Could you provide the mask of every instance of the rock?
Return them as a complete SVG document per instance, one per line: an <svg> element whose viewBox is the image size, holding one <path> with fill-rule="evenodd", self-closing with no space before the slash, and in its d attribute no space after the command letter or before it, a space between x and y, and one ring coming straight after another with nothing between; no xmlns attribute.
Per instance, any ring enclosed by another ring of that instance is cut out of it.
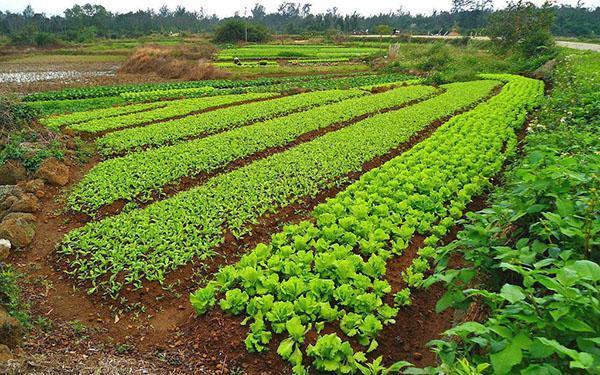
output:
<svg viewBox="0 0 600 375"><path fill-rule="evenodd" d="M0 238L8 239L14 247L25 247L31 243L35 234L35 216L29 213L11 213L6 215L0 224Z"/></svg>
<svg viewBox="0 0 600 375"><path fill-rule="evenodd" d="M20 323L14 318L10 316L7 312L0 308L0 344L5 345L11 349L17 348L16 347L21 344L24 332L22 327Z"/></svg>
<svg viewBox="0 0 600 375"><path fill-rule="evenodd" d="M40 207L39 199L34 195L30 193L26 193L21 196L21 198L16 201L9 209L13 212L17 212L34 213L38 211Z"/></svg>
<svg viewBox="0 0 600 375"><path fill-rule="evenodd" d="M9 347L3 344L0 344L0 363L9 361L10 360L14 359L14 358Z"/></svg>
<svg viewBox="0 0 600 375"><path fill-rule="evenodd" d="M14 189L15 191L15 186L13 185L0 185L0 201L4 200L7 197L13 194Z"/></svg>
<svg viewBox="0 0 600 375"><path fill-rule="evenodd" d="M69 182L70 174L69 168L64 164L55 158L50 158L43 161L39 168L37 173L39 177L44 179L51 184L61 186L65 186Z"/></svg>
<svg viewBox="0 0 600 375"><path fill-rule="evenodd" d="M15 203L19 200L16 196L12 195L8 195L0 204L0 210L10 210L10 209L14 203Z"/></svg>
<svg viewBox="0 0 600 375"><path fill-rule="evenodd" d="M13 185L20 181L27 180L27 171L21 162L16 160L9 160L4 163L0 168L0 185Z"/></svg>
<svg viewBox="0 0 600 375"><path fill-rule="evenodd" d="M23 186L22 189L26 192L30 193L34 193L38 191L43 189L45 184L44 185L44 180L40 178L36 179L34 179L26 182Z"/></svg>
<svg viewBox="0 0 600 375"><path fill-rule="evenodd" d="M0 239L0 262L5 260L9 255L10 254L11 244L9 240L4 239Z"/></svg>

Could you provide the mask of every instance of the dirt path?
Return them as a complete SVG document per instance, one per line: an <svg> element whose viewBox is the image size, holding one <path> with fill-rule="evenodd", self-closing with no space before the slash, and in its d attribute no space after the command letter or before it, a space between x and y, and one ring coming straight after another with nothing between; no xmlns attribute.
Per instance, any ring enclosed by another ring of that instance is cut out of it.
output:
<svg viewBox="0 0 600 375"><path fill-rule="evenodd" d="M570 48L580 50L588 50L598 52L600 52L600 44L586 43L581 42L561 41L555 41L558 46Z"/></svg>
<svg viewBox="0 0 600 375"><path fill-rule="evenodd" d="M580 50L588 50L598 52L600 52L600 44L589 43L581 42L567 41L557 40L556 43L557 46L565 47ZM456 35L414 35L410 37L414 39L439 40L449 40L460 39L468 36ZM359 38L374 39L383 38L379 35L351 35L350 37L355 38ZM473 40L487 41L491 39L486 36L471 36L470 38ZM395 37L388 35L383 35L384 38Z"/></svg>

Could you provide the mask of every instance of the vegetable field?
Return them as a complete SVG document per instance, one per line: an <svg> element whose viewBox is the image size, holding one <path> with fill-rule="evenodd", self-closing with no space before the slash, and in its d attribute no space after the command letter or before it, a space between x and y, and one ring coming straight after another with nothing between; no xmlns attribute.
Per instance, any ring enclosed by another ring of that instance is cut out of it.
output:
<svg viewBox="0 0 600 375"><path fill-rule="evenodd" d="M492 241L482 223L493 211L472 212L486 206L485 199L506 173L531 182L536 178L534 171L511 171L509 164L520 157L522 139L532 129L534 116L548 107L543 80L508 74L477 74L477 79L441 84L403 73L308 76L89 87L31 94L23 99L23 106L40 110L38 125L79 139L93 151L65 188L55 188L40 220L50 237L33 243L48 254L57 286L77 297L75 304L100 311L88 319L110 323L106 336L151 350L198 373L218 364L216 373L365 374L510 373L519 366L513 357L532 356L544 369L543 358L570 356L572 368L592 369L597 362L571 348L576 341L581 353L597 343L592 322L563 318L577 310L577 298L557 283L577 284L580 290L594 290L598 282L597 267L567 260L571 253L560 253L563 270L541 275L534 269L546 269L552 263L541 258L532 264L528 251L545 251L559 231L572 239L598 223L577 224L588 198L572 203L562 197L555 205L560 212L574 216L568 222L549 214L525 231L536 240L512 242ZM221 49L219 60L230 58L320 61L343 61L372 53L375 48L299 45L283 50L272 44ZM570 298L570 305L550 313L564 327L576 327L586 338L557 341L545 327L547 337L529 338L517 327L533 324L537 303L560 304ZM506 283L498 294L470 287L491 275L475 277L479 266L519 273L531 288L545 287L563 295L549 302L548 290L525 295L521 288ZM583 88L580 112L572 112L555 102L552 111L597 121L595 84L575 78L593 71L591 62L580 66L573 82ZM518 221L542 208L533 199L535 187L521 185L522 203L502 202L502 220ZM476 295L487 304L465 317L453 313ZM598 244L593 235L580 235L590 252ZM585 173L572 170L572 176L588 186ZM533 163L547 157L538 150L528 156ZM534 368L520 373L558 373ZM513 320L498 319L498 310ZM437 352L426 352L429 340ZM536 184L553 180L551 173ZM494 231L499 237L511 229ZM120 345L114 350L135 351ZM508 249L522 245L520 253ZM444 341L443 334L457 338Z"/></svg>

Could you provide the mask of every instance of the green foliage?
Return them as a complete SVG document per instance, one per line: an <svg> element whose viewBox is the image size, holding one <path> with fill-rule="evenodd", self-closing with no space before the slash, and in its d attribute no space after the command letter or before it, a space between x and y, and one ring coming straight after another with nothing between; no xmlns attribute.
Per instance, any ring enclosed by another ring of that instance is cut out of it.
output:
<svg viewBox="0 0 600 375"><path fill-rule="evenodd" d="M340 338L334 334L330 334L319 337L315 345L309 345L307 349L307 354L314 358L313 363L314 367L318 370L324 371L332 373L345 374L356 372L356 362L365 360L364 354L361 352L354 353L354 352L349 342L342 342Z"/></svg>
<svg viewBox="0 0 600 375"><path fill-rule="evenodd" d="M0 152L0 165L8 160L18 160L22 162L24 166L28 171L35 172L43 161L48 158L53 157L60 159L64 157L62 146L58 140L43 141L38 143L38 147L32 149L23 145L31 142L35 142L39 141L40 135L34 132L26 131L15 132L10 133L5 144L1 145Z"/></svg>
<svg viewBox="0 0 600 375"><path fill-rule="evenodd" d="M106 110L106 115L100 118L88 117L90 119L69 124L67 128L80 132L96 133L152 122L161 121L218 106L271 97L276 94L271 93L249 93L245 94L240 94L216 96L202 98L182 99L159 104L154 103L135 105L132 109L131 106L120 107L110 110ZM83 113L79 118L83 117L87 117L88 114ZM70 120L74 115L66 115ZM158 126L166 126L163 122ZM94 113L89 114L93 116Z"/></svg>
<svg viewBox="0 0 600 375"><path fill-rule="evenodd" d="M96 141L101 153L105 155L122 152L147 146L160 146L166 143L170 143L190 137L226 129L233 129L250 122L267 120L279 116L361 94L357 91L343 91L312 92L241 105L165 122L114 132L106 135ZM87 124L80 124L74 125L75 130L100 131L109 127L122 126L126 123L139 123L137 115L125 117L122 123L111 119ZM243 94L222 99L214 99L222 102L228 99L238 98L238 100L273 96L273 94ZM198 102L202 103L211 98L186 99L188 112L194 110ZM176 103L173 107L167 107L159 112L167 112L166 116L173 117L180 111ZM153 112L149 112L144 115L154 117Z"/></svg>
<svg viewBox="0 0 600 375"><path fill-rule="evenodd" d="M25 97L24 101L30 102L37 101L70 100L75 99L96 98L118 96L125 93L144 92L162 90L171 90L197 88L212 87L216 89L228 89L253 86L260 86L278 83L293 82L300 80L296 77L281 78L260 78L252 80L209 80L157 83L133 84L106 86L97 86L78 88L71 88L55 91L49 91L31 94Z"/></svg>
<svg viewBox="0 0 600 375"><path fill-rule="evenodd" d="M338 96L336 92L328 91L330 102L337 98L342 101L328 105L323 100L323 105L300 112L254 124L200 139L128 155L124 157L111 159L101 163L92 169L76 187L69 198L69 205L74 208L83 206L87 209L94 209L102 205L109 204L118 199L132 199L142 194L160 190L164 185L175 182L182 177L188 177L212 171L234 161L272 147L283 146L303 134L335 124L344 122L356 117L399 105L424 96L433 94L436 90L422 85L388 91L377 95L362 95L351 99L344 93ZM221 111L210 112L210 117L217 118ZM230 147L234 143L238 147Z"/></svg>
<svg viewBox="0 0 600 375"><path fill-rule="evenodd" d="M100 98L78 99L52 100L26 101L24 104L38 111L40 116L48 116L56 114L61 114L74 112L108 108L116 105L120 105L125 103L124 99L120 97L98 97Z"/></svg>
<svg viewBox="0 0 600 375"><path fill-rule="evenodd" d="M232 43L245 41L248 42L255 42L259 43L268 40L270 37L269 30L263 25L237 19L228 19L230 20L223 21L217 26L214 32L214 41L218 43Z"/></svg>
<svg viewBox="0 0 600 375"><path fill-rule="evenodd" d="M243 61L247 59L271 59L292 58L301 62L305 60L318 59L346 59L364 56L381 51L381 48L365 47L350 47L335 45L281 45L268 44L264 45L248 45L235 48L224 49L219 52L218 57L218 61L230 61L237 57Z"/></svg>
<svg viewBox="0 0 600 375"><path fill-rule="evenodd" d="M203 86L205 87L200 87L159 90L153 90L137 92L126 92L119 95L130 102L136 102L143 101L145 102L166 99L176 99L198 97L205 96L211 94L216 93L214 88L209 86Z"/></svg>
<svg viewBox="0 0 600 375"><path fill-rule="evenodd" d="M21 104L10 98L4 97L0 97L0 135L5 136L8 132L22 129L22 128L30 123L39 113L35 110L25 105Z"/></svg>
<svg viewBox="0 0 600 375"><path fill-rule="evenodd" d="M209 180L204 184L136 211L127 212L88 224L69 233L64 239L60 252L68 257L74 274L93 283L92 290L100 289L116 296L125 283L140 288L144 279L163 280L166 272L188 262L195 256L202 258L210 256L212 249L223 241L223 228L227 227L235 237L240 237L249 232L248 225L255 223L258 217L277 210L301 198L315 195L324 188L344 181L339 179L353 171L360 171L364 163L389 151L438 118L450 115L459 109L478 101L498 85L498 81L478 81L448 85L444 93L409 107L375 116L330 133ZM380 231L372 238L367 237L369 251L380 250L386 234ZM351 274L353 265L346 262L337 270L340 276ZM328 95L316 92L302 95L311 96L316 101L326 99ZM163 123L156 131L162 130L162 134L179 129ZM295 250L305 248L309 245L300 238L293 244ZM361 228L366 232L379 222L364 222ZM356 234L349 233L345 238L349 243L357 241ZM306 102L298 95L286 99L297 98L298 103ZM123 273L123 277L109 276L112 272ZM285 110L284 105L279 105L279 110Z"/></svg>
<svg viewBox="0 0 600 375"><path fill-rule="evenodd" d="M381 24L375 27L375 32L380 35L388 35L392 34L392 27L388 25L384 24Z"/></svg>
<svg viewBox="0 0 600 375"><path fill-rule="evenodd" d="M40 123L51 128L59 128L63 126L72 125L91 121L119 116L165 107L168 103L148 103L144 104L137 104L125 106L80 111L62 115L47 117L40 119ZM71 102L71 100L60 101L63 102Z"/></svg>
<svg viewBox="0 0 600 375"><path fill-rule="evenodd" d="M194 308L197 314L202 314L206 312L215 305L216 301L215 294L216 292L214 286L208 286L205 288L199 289L195 292L190 295L190 302Z"/></svg>
<svg viewBox="0 0 600 375"><path fill-rule="evenodd" d="M454 118L438 129L435 134L407 152L378 168L363 175L361 179L333 198L315 208L312 214L314 220L284 226L281 232L272 235L270 245L262 244L241 258L235 266L223 268L228 277L218 277L211 283L226 293L241 288L249 293L250 299L262 298L260 289L248 284L246 275L254 274L253 280L277 279L273 290L265 291L275 300L266 316L274 333L284 333L286 322L296 316L303 327L313 324L318 333L327 322L339 321L339 327L346 336L355 337L368 353L377 348L377 335L385 325L393 323L398 310L384 303L383 298L391 292L391 286L384 280L386 263L394 254L389 249L400 239L410 240L417 224L429 223L420 227L421 234L426 235L438 230L438 225L453 226L454 220L447 218L446 206L453 205L464 210L466 203L488 186L487 179L499 171L505 157L513 152L516 139L513 129L524 122L526 109L535 104L541 95L542 84L538 81L514 76L489 76L508 82L500 94L472 110ZM319 337L317 343L308 347L306 354L314 358L313 365L317 370L341 373L383 373L408 365L400 363L388 369L382 368L380 359L366 365L363 352L355 352L335 334ZM423 279L423 274L429 267L428 259L432 256L432 247L423 247L410 268ZM404 123L390 113L371 119L388 138L392 133L384 124ZM296 337L303 329L297 328L285 341L280 352L289 359ZM444 102L463 94L453 90L470 88L471 93L476 85L447 85L448 92ZM432 106L434 98L414 106L411 118ZM247 319L262 319L264 312L259 309L246 309ZM410 299L407 291L402 294L403 305ZM486 89L480 87L484 93L497 84L493 80ZM498 152L505 143L509 145L504 153ZM408 230L401 230L404 224L414 226ZM364 142L365 137L354 137ZM375 130L365 129L373 134Z"/></svg>
<svg viewBox="0 0 600 375"><path fill-rule="evenodd" d="M452 340L431 342L446 367L455 367L457 358L468 358L475 367L491 365L492 373L596 373L599 369L598 339L600 323L598 296L600 270L598 252L600 226L600 212L598 208L598 172L600 165L598 134L598 57L591 53L562 58L554 74L555 84L551 97L545 101L536 121L530 125L524 157L508 174L506 186L495 192L491 208L471 215L456 242L439 250L436 274L426 283L443 282L449 289L436 306L439 311L451 306L466 308L474 298L484 302L489 308L489 317L482 323L466 322L446 332ZM448 258L454 251L461 251L469 265L459 269L449 268ZM477 274L487 276L487 284L475 284Z"/></svg>
<svg viewBox="0 0 600 375"><path fill-rule="evenodd" d="M30 316L28 312L29 306L24 303L21 296L21 291L18 285L19 275L12 266L6 264L0 263L0 306L4 307L9 314L18 320L27 327L30 325Z"/></svg>

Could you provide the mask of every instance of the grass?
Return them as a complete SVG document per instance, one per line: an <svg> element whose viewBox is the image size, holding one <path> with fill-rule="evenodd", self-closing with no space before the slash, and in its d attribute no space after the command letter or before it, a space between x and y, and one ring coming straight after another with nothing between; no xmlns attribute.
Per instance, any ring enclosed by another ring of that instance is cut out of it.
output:
<svg viewBox="0 0 600 375"><path fill-rule="evenodd" d="M385 69L393 71L417 71L428 77L426 83L437 84L458 81L467 81L476 79L478 73L507 73L516 74L534 70L554 55L550 54L542 55L529 59L516 56L498 56L491 51L489 43L476 41L463 45L458 45L441 42L430 43L426 44L420 43L403 43L399 44L398 56L393 60L385 62Z"/></svg>
<svg viewBox="0 0 600 375"><path fill-rule="evenodd" d="M20 276L12 266L0 263L0 305L6 309L8 313L24 325L29 326L30 317L28 311L28 306L23 302L20 289L18 283Z"/></svg>

